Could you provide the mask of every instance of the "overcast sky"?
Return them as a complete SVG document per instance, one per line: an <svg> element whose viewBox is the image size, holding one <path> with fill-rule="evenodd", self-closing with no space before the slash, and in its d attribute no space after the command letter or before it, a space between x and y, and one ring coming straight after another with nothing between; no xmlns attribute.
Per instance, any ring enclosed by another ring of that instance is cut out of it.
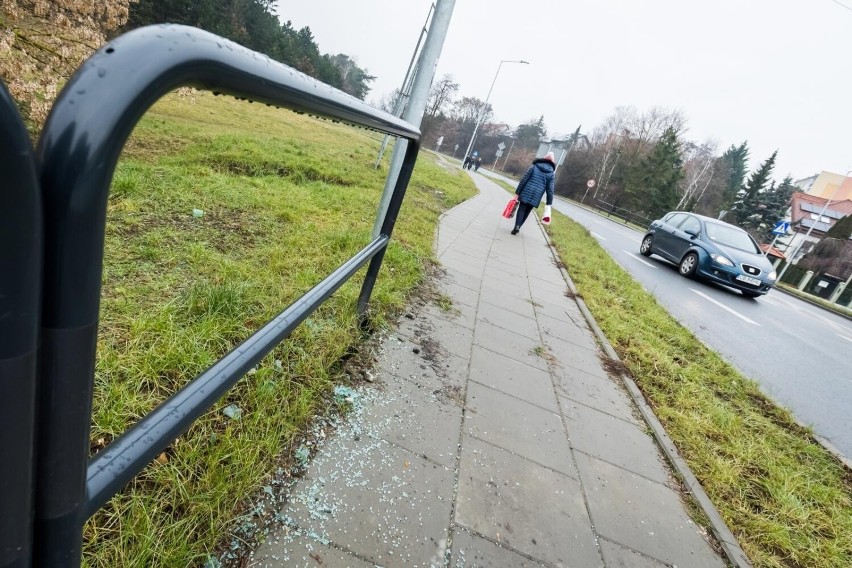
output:
<svg viewBox="0 0 852 568"><path fill-rule="evenodd" d="M845 174L852 166L852 0L814 0L553 0L549 2L524 2L517 0L457 0L437 71L438 77L450 73L460 85L460 95L485 98L500 60L526 59L532 65L504 64L491 97L496 119L514 126L544 114L549 133L569 133L582 123L584 131L596 127L620 105L632 105L642 110L658 104L683 111L688 119L686 138L699 142L714 138L721 150L747 139L751 150L751 168L779 149L775 178L780 179L789 172L797 179L824 170ZM310 27L322 53L346 53L377 78L367 100L374 100L400 86L432 0L279 0L277 14L298 28Z"/></svg>

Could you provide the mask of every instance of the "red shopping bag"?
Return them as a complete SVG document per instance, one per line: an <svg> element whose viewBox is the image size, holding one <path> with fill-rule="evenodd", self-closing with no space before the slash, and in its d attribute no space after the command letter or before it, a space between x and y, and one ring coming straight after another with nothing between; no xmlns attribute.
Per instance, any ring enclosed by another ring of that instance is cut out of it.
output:
<svg viewBox="0 0 852 568"><path fill-rule="evenodd" d="M518 197L516 196L511 199L504 209L502 216L508 219L512 218L515 214L519 205Z"/></svg>

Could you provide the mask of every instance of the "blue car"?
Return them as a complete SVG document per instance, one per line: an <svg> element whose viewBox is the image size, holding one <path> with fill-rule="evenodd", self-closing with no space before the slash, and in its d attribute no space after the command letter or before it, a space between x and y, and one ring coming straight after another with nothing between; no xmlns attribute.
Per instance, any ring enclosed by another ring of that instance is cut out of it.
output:
<svg viewBox="0 0 852 568"><path fill-rule="evenodd" d="M745 297L756 297L766 294L775 284L778 275L755 241L747 232L733 225L714 219L692 213L674 211L651 223L642 240L639 252L645 256L656 254L678 265L680 274L686 277L698 277L738 289Z"/></svg>

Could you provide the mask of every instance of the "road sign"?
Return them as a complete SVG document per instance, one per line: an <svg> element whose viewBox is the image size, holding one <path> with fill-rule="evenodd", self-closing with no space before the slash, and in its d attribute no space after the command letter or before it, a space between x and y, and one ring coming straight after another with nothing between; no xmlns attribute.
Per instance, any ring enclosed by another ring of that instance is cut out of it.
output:
<svg viewBox="0 0 852 568"><path fill-rule="evenodd" d="M504 150L506 146L505 143L501 142L498 145L498 149L502 151L503 150Z"/></svg>
<svg viewBox="0 0 852 568"><path fill-rule="evenodd" d="M502 149L498 149L495 154L497 158L501 157L503 154Z"/></svg>
<svg viewBox="0 0 852 568"><path fill-rule="evenodd" d="M772 229L772 234L779 235L785 235L789 232L790 226L790 222L782 220L777 222L773 230Z"/></svg>
<svg viewBox="0 0 852 568"><path fill-rule="evenodd" d="M592 188L594 187L596 182L595 181L594 179L589 179L586 184L588 188Z"/></svg>

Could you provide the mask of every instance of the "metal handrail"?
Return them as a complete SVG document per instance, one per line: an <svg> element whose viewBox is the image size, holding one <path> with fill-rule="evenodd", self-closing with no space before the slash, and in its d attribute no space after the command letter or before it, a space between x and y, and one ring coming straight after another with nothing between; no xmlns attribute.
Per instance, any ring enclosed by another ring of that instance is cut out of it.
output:
<svg viewBox="0 0 852 568"><path fill-rule="evenodd" d="M24 124L10 95L0 82L0 171L2 175L0 217L0 300L0 449L6 463L0 466L0 566L25 566L30 552L35 416L36 374L41 274L41 215L37 176L33 150Z"/></svg>
<svg viewBox="0 0 852 568"><path fill-rule="evenodd" d="M646 225L653 221L644 215L598 199L593 201L592 205L603 212L606 212L608 217L614 215L622 220L626 223L630 222L639 225Z"/></svg>
<svg viewBox="0 0 852 568"><path fill-rule="evenodd" d="M144 467L251 368L365 263L370 262L357 306L361 314L366 308L418 154L420 132L414 126L288 67L217 36L186 26L164 25L138 29L116 38L88 59L67 84L53 106L38 145L45 219L44 290L42 302L40 404L37 450L34 545L36 565L67 566L80 563L82 525L89 516ZM110 183L121 150L135 124L154 102L174 88L187 85L288 108L403 137L411 141L379 237L296 302L116 440L87 464L107 200Z"/></svg>

